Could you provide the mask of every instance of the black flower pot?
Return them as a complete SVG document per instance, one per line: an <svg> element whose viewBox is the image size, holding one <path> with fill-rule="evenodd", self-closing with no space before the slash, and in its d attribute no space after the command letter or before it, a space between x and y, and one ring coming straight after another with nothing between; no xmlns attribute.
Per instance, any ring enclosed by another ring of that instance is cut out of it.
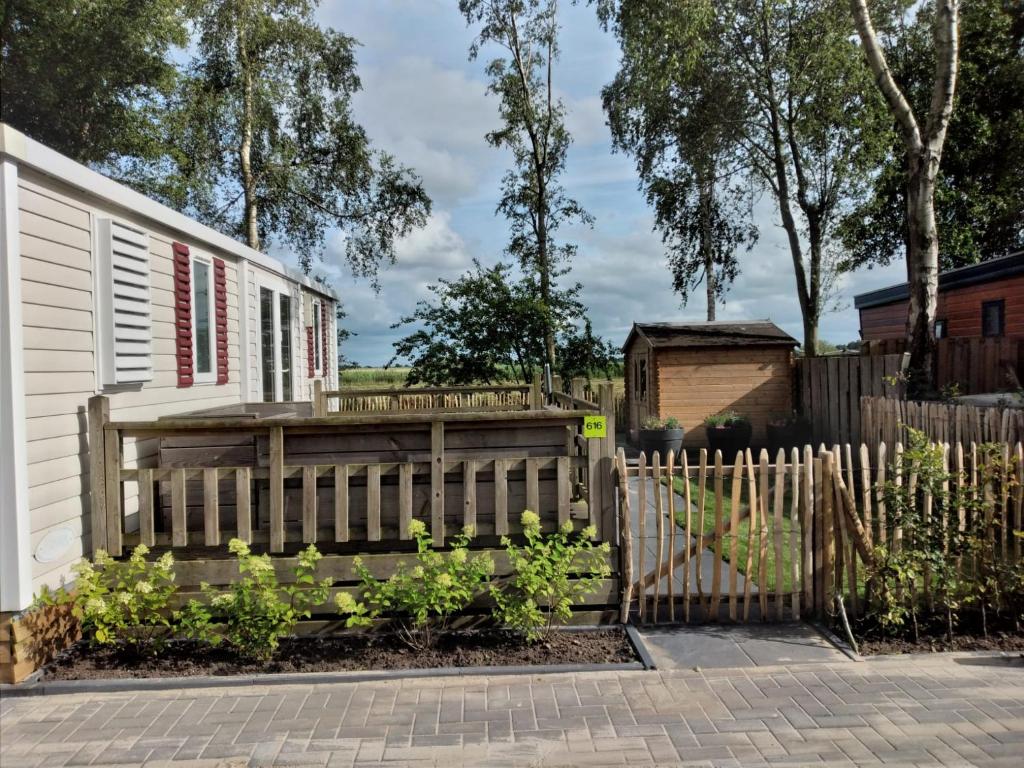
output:
<svg viewBox="0 0 1024 768"><path fill-rule="evenodd" d="M737 422L732 424L720 426L706 426L710 454L714 455L716 450L721 450L723 459L728 462L734 461L737 452L745 450L750 444L752 429L750 422Z"/></svg>
<svg viewBox="0 0 1024 768"><path fill-rule="evenodd" d="M659 453L660 461L665 461L670 450L678 457L682 448L684 433L684 428L666 429L643 429L639 430L640 450L651 460L655 451Z"/></svg>
<svg viewBox="0 0 1024 768"><path fill-rule="evenodd" d="M798 420L789 420L782 422L772 422L768 424L766 429L767 445L771 458L774 459L779 449L788 451L795 447L800 448L812 442L812 433L811 424L802 418Z"/></svg>

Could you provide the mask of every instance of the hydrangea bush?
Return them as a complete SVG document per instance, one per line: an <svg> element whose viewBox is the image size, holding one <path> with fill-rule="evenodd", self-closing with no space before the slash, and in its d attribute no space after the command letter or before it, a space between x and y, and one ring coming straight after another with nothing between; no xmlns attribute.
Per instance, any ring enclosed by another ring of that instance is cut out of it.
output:
<svg viewBox="0 0 1024 768"><path fill-rule="evenodd" d="M491 591L497 606L496 614L503 624L522 633L532 642L548 636L556 624L570 620L572 605L578 603L597 586L598 581L608 577L610 570L606 556L610 549L607 542L595 547L592 540L596 532L592 525L575 534L571 522L565 522L555 533L543 535L539 515L526 509L521 518L526 543L520 548L507 537L501 538L509 559L512 574L491 584Z"/></svg>
<svg viewBox="0 0 1024 768"><path fill-rule="evenodd" d="M411 648L422 650L433 646L438 632L443 632L452 615L466 608L485 588L485 582L494 570L493 560L485 553L471 556L467 548L474 531L466 526L463 533L451 539L452 551L446 554L433 549L433 542L422 521L412 520L409 529L417 544L416 565L411 568L402 562L389 579L379 582L358 557L353 563L361 580L364 603L358 602L348 593L339 594L335 601L339 611L348 616L347 626L363 626L384 614L394 614L398 620L400 635Z"/></svg>
<svg viewBox="0 0 1024 768"><path fill-rule="evenodd" d="M148 547L139 544L125 561L114 560L105 550L97 550L93 562L82 560L74 566L75 584L73 613L82 622L83 632L98 644L123 644L142 654L150 655L157 652L164 644L171 624L170 599L176 590L173 555L168 551L156 560L147 561Z"/></svg>

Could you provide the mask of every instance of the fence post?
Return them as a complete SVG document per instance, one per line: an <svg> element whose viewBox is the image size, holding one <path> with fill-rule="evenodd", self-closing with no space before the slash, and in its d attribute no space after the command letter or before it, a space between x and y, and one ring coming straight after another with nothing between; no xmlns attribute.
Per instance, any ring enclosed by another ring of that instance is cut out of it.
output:
<svg viewBox="0 0 1024 768"><path fill-rule="evenodd" d="M431 422L431 536L434 547L443 547L445 538L444 521L445 496L444 491L445 467L444 446L444 422L440 421ZM539 387L539 382L535 378L535 382Z"/></svg>
<svg viewBox="0 0 1024 768"><path fill-rule="evenodd" d="M821 542L820 546L821 560L820 578L822 582L822 598L819 616L821 617L833 602L836 589L835 578L835 561L836 551L835 490L833 482L834 455L825 449L821 454Z"/></svg>
<svg viewBox="0 0 1024 768"><path fill-rule="evenodd" d="M616 445L613 385L609 382L599 384L598 396L600 413L605 416L606 426L606 435L601 440L601 465L600 470L603 484L602 493L602 528L605 539L615 537L615 501L613 492L614 484L614 460Z"/></svg>
<svg viewBox="0 0 1024 768"><path fill-rule="evenodd" d="M284 509L284 440L282 427L274 427L269 430L269 478L270 520L270 552L283 552L285 542Z"/></svg>
<svg viewBox="0 0 1024 768"><path fill-rule="evenodd" d="M623 449L619 449L615 462L618 479L620 519L619 531L620 545L620 571L622 582L622 588L620 610L620 623L628 623L632 596L633 576L631 514L628 490L627 466Z"/></svg>
<svg viewBox="0 0 1024 768"><path fill-rule="evenodd" d="M100 549L107 549L106 503L106 483L104 426L109 420L109 399L102 395L95 395L88 400L88 423L89 429L91 542L93 555Z"/></svg>
<svg viewBox="0 0 1024 768"><path fill-rule="evenodd" d="M574 377L571 381L571 396L576 399L583 400L584 396L586 381L583 377Z"/></svg>
<svg viewBox="0 0 1024 768"><path fill-rule="evenodd" d="M313 415L316 417L324 416L325 412L323 392L323 381L317 378L313 383L313 401L312 405L313 411Z"/></svg>
<svg viewBox="0 0 1024 768"><path fill-rule="evenodd" d="M539 410L543 408L543 398L541 384L541 373L538 371L533 374L530 395L530 406L531 410Z"/></svg>
<svg viewBox="0 0 1024 768"><path fill-rule="evenodd" d="M562 377L558 374L552 374L552 391L549 395L556 393L562 393L563 391ZM558 404L553 401L552 401L553 404Z"/></svg>

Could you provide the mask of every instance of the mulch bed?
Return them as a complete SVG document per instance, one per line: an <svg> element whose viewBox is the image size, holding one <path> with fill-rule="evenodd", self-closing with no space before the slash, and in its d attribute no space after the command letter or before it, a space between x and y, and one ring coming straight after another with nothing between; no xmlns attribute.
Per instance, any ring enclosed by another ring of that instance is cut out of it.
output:
<svg viewBox="0 0 1024 768"><path fill-rule="evenodd" d="M557 632L547 641L527 645L520 637L504 631L482 631L451 633L440 637L433 650L422 652L412 650L393 635L347 635L327 637L302 637L283 640L275 656L265 663L242 659L225 647L214 648L190 641L174 641L155 658L143 658L122 647L75 645L44 669L43 680L76 680L153 677L223 676L268 673L402 670L446 667L625 663L637 661L636 653L621 628L588 632Z"/></svg>
<svg viewBox="0 0 1024 768"><path fill-rule="evenodd" d="M982 631L980 614L970 613L961 616L955 627L952 638L947 636L945 618L941 616L919 618L919 637L915 641L909 623L899 635L886 634L875 625L864 619L852 627L862 655L872 655L958 651L1000 651L1014 653L1024 653L1024 632L1018 622L1010 615L997 616L990 614L987 621L988 635ZM843 637L842 628L833 628Z"/></svg>

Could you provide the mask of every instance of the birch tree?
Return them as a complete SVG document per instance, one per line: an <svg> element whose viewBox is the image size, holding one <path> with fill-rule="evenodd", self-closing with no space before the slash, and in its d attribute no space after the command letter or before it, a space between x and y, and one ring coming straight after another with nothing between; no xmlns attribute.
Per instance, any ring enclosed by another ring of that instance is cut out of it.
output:
<svg viewBox="0 0 1024 768"><path fill-rule="evenodd" d="M573 243L560 243L554 238L559 228L573 221L590 224L591 218L578 202L568 196L558 180L564 171L571 137L565 126L565 107L554 91L554 67L558 54L558 0L459 0L459 8L469 24L479 29L470 50L470 60L475 60L486 46L497 46L502 53L487 64L489 91L499 97L499 110L503 125L486 136L493 147L510 149L514 164L502 179L502 194L497 209L511 224L511 239L505 253L514 258L527 273L536 277L543 317L545 361L556 371L556 340L559 330L556 315L551 309L557 289L556 279L564 273L577 248Z"/></svg>
<svg viewBox="0 0 1024 768"><path fill-rule="evenodd" d="M900 133L906 152L907 267L909 290L907 337L909 353L910 392L919 394L934 388L934 323L938 299L939 245L934 202L936 183L947 131L953 109L958 67L959 0L935 0L932 34L934 49L934 64L931 97L926 114L917 116L891 71L866 0L851 0L852 13L867 62Z"/></svg>
<svg viewBox="0 0 1024 768"><path fill-rule="evenodd" d="M379 264L393 262L395 241L426 222L431 204L417 176L386 153L376 150L351 113L351 99L361 86L356 70L356 40L332 29L319 27L313 16L320 0L187 0L195 28L194 57L185 68L185 82L179 92L170 128L179 145L175 156L182 181L178 205L192 211L212 225L227 230L258 250L272 240L289 244L308 273L331 227L341 228L347 260L357 275L375 277Z"/></svg>

